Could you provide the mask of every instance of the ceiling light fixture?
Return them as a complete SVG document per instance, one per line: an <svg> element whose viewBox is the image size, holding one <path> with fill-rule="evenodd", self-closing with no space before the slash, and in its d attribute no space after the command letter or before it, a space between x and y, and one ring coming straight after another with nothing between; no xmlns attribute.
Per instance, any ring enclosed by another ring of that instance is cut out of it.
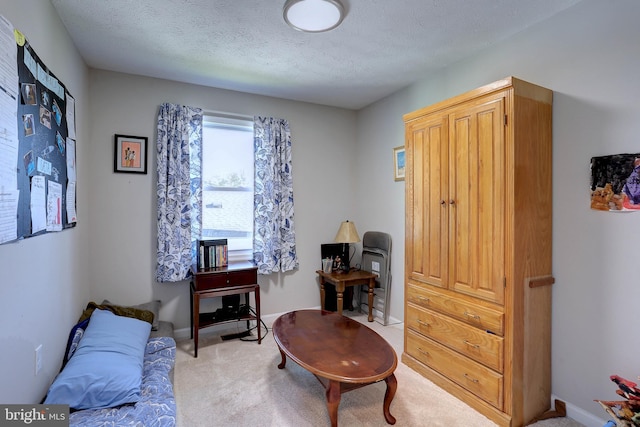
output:
<svg viewBox="0 0 640 427"><path fill-rule="evenodd" d="M287 0L284 6L283 11L284 20L293 28L300 31L313 33L329 31L337 27L341 23L344 18L344 8L342 4L339 0Z"/></svg>

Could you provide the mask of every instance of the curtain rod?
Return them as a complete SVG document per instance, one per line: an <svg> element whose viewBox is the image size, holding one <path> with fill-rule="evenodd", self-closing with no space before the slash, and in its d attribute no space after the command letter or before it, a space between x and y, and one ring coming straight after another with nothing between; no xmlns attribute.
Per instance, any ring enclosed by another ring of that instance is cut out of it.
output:
<svg viewBox="0 0 640 427"><path fill-rule="evenodd" d="M235 113L227 112L212 110L208 110L202 109L203 113L206 115L211 115L220 116L228 118L244 120L249 120L253 121L254 120L254 116Z"/></svg>

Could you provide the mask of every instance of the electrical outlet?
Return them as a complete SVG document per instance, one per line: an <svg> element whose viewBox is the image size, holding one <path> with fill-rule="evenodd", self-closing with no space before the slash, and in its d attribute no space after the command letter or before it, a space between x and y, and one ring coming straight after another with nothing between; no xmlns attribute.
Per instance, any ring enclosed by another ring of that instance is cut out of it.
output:
<svg viewBox="0 0 640 427"><path fill-rule="evenodd" d="M42 344L40 344L35 350L35 375L38 375L42 368Z"/></svg>

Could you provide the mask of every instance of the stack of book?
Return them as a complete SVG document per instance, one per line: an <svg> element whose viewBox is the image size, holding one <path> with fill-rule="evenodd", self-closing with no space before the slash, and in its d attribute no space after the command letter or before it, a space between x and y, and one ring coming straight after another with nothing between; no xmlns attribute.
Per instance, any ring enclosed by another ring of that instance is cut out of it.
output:
<svg viewBox="0 0 640 427"><path fill-rule="evenodd" d="M198 268L201 269L223 267L228 265L228 250L227 239L217 239L215 240L202 240L198 241Z"/></svg>

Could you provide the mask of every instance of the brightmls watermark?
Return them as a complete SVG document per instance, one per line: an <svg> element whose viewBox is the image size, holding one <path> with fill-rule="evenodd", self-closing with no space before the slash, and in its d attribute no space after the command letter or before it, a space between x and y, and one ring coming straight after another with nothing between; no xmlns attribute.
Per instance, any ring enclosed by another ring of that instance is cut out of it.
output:
<svg viewBox="0 0 640 427"><path fill-rule="evenodd" d="M10 405L0 405L0 427L21 426L58 427L69 427L69 405L42 405L44 404L28 405L12 404Z"/></svg>

